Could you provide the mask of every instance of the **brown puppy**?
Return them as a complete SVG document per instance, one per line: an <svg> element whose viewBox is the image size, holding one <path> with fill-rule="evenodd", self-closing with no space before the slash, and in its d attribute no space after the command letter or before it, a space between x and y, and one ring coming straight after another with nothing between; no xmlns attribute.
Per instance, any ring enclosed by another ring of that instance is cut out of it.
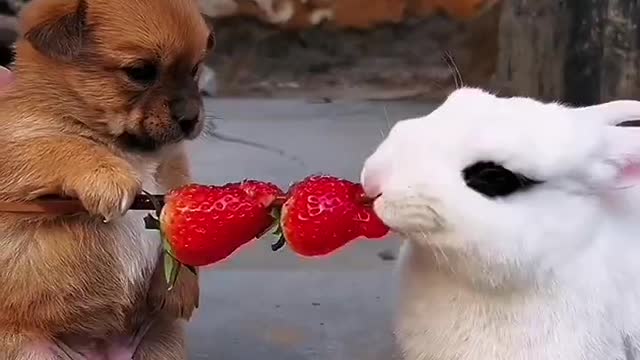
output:
<svg viewBox="0 0 640 360"><path fill-rule="evenodd" d="M198 71L206 53L213 45L213 38L194 0L34 0L21 14L21 37L16 45L15 82L0 99L0 200L25 201L50 194L78 197L91 213L69 216L0 214L0 360L106 359L186 359L181 321L190 317L199 300L197 277L184 270L175 289L167 293L164 279L159 236L145 234L141 212L126 211L135 195L144 190L157 193L189 182L190 176L182 141L195 138L202 130L203 108L197 85Z"/></svg>

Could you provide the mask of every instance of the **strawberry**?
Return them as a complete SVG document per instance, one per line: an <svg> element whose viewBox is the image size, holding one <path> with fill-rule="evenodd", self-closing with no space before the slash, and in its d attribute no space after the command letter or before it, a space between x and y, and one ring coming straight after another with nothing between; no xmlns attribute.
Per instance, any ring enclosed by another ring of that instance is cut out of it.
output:
<svg viewBox="0 0 640 360"><path fill-rule="evenodd" d="M283 191L278 187L272 183L253 180L245 180L238 185L244 191L251 197L255 199L259 202L266 207L270 207L276 199L284 195Z"/></svg>
<svg viewBox="0 0 640 360"><path fill-rule="evenodd" d="M253 180L245 180L239 185L247 194L255 199L262 204L265 208L270 209L271 217L271 221L267 224L265 223L263 230L255 238L259 238L266 234L269 230L275 226L275 219L273 209L280 207L285 196L284 192L278 187L272 183Z"/></svg>
<svg viewBox="0 0 640 360"><path fill-rule="evenodd" d="M174 281L181 264L194 271L194 267L212 264L228 257L240 247L264 233L273 225L274 219L271 214L270 204L278 197L282 195L282 191L272 184L253 181L247 181L240 183L232 183L220 186L210 186L193 184L172 190L165 197L165 203L159 215L159 225L165 244L165 249L169 253L167 266L167 279L170 282Z"/></svg>
<svg viewBox="0 0 640 360"><path fill-rule="evenodd" d="M366 198L361 185L346 180L331 176L318 175L309 177L291 187L288 194L288 198L281 208L279 227L277 232L280 237L279 241L272 246L275 251L287 243L293 251L303 256L318 256L328 254L344 246L351 241L359 237L378 238L385 236L390 230L376 215L371 206L371 199Z"/></svg>

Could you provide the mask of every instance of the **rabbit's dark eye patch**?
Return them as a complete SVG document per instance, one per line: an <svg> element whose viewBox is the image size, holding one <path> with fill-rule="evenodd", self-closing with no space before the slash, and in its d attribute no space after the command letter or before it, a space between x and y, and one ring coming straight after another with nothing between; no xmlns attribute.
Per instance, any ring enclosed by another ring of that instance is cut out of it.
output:
<svg viewBox="0 0 640 360"><path fill-rule="evenodd" d="M525 190L543 182L531 179L523 175L509 170L500 165L493 162L481 161L483 162L477 162L465 168L462 172L463 178L468 187L488 197L493 198L508 196L516 192Z"/></svg>
<svg viewBox="0 0 640 360"><path fill-rule="evenodd" d="M615 126L622 127L640 127L640 120L628 120L630 121L625 121L618 124Z"/></svg>

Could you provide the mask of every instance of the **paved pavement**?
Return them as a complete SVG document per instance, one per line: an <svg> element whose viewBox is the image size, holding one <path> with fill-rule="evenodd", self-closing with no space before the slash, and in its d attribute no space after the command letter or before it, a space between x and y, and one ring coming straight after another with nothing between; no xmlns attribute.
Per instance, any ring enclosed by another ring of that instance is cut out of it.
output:
<svg viewBox="0 0 640 360"><path fill-rule="evenodd" d="M394 360L393 339L390 328L393 264L388 255L396 253L399 240L391 237L381 241L360 241L329 258L309 260L297 257L286 248L274 254L268 249L272 238L265 238L240 249L231 260L203 271L201 307L189 327L190 359L265 360ZM394 121L427 113L432 109L429 105L403 102L385 103L342 102L323 104L294 100L229 100L208 101L207 108L218 133L260 143L272 148L266 150L241 144L226 142L207 136L191 144L195 181L202 183L218 184L249 178L271 181L283 187L312 173L324 172L357 181L362 162L378 143Z"/></svg>

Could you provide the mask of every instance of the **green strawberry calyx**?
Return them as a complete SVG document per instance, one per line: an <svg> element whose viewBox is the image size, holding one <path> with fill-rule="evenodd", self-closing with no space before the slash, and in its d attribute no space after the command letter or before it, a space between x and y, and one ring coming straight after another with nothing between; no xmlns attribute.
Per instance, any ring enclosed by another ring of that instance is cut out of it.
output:
<svg viewBox="0 0 640 360"><path fill-rule="evenodd" d="M168 287L167 291L171 291L174 287L181 269L183 266L197 276L197 270L195 267L181 263L174 254L174 252L162 226L162 211L164 207L150 194L145 191L144 194L148 196L155 209L155 215L150 213L144 219L146 228L160 231L159 232L162 240L163 250L164 272Z"/></svg>
<svg viewBox="0 0 640 360"><path fill-rule="evenodd" d="M275 228L272 233L276 238L276 242L271 244L271 249L275 252L283 248L286 244L286 239L284 234L284 230L282 224L282 208L278 206L274 206L272 209L271 214L274 219L274 224Z"/></svg>
<svg viewBox="0 0 640 360"><path fill-rule="evenodd" d="M193 267L182 264L175 256L173 250L162 229L162 225L159 219L150 214L148 214L144 219L148 229L158 230L162 239L163 249L164 272L169 291L173 289L180 271L183 266L186 267L195 274L196 272L195 268Z"/></svg>

